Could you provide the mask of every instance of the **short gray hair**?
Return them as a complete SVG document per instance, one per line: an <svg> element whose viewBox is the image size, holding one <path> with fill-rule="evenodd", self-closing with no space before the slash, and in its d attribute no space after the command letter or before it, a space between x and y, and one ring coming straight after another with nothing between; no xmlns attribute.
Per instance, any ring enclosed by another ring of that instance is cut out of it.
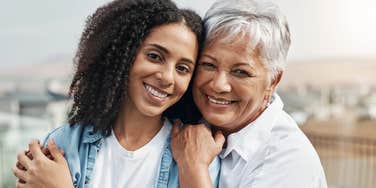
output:
<svg viewBox="0 0 376 188"><path fill-rule="evenodd" d="M291 41L288 25L284 15L282 14L277 5L269 1L263 0L217 0L209 9L205 15L204 22L206 33L205 45L209 45L215 42L232 42L238 39L244 40L243 37L248 37L251 50L258 53L260 59L266 66L270 72L272 81L276 77L279 72L284 70L286 58Z"/></svg>

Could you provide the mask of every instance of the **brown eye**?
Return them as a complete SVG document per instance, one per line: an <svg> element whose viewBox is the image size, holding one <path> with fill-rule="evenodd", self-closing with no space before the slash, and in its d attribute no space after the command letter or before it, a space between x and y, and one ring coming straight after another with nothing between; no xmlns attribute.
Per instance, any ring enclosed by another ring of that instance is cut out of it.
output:
<svg viewBox="0 0 376 188"><path fill-rule="evenodd" d="M184 64L179 64L181 65L177 65L176 70L181 73L187 73L191 72L189 66L188 66Z"/></svg>
<svg viewBox="0 0 376 188"><path fill-rule="evenodd" d="M249 77L253 77L253 75L244 70L240 69L236 69L232 71L231 70L231 74L237 77L242 78Z"/></svg>
<svg viewBox="0 0 376 188"><path fill-rule="evenodd" d="M150 59L152 61L159 62L163 62L163 58L157 53L153 52L150 52L146 54L149 60Z"/></svg>
<svg viewBox="0 0 376 188"><path fill-rule="evenodd" d="M206 62L203 62L199 63L199 65L200 66L206 70L211 71L215 70L216 69L216 65L215 65L211 63Z"/></svg>

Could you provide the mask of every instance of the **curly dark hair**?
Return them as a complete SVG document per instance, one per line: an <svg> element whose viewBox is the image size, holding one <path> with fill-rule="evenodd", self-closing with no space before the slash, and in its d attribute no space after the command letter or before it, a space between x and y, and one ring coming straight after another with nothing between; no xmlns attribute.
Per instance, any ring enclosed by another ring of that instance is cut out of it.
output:
<svg viewBox="0 0 376 188"><path fill-rule="evenodd" d="M128 79L130 69L140 46L153 28L163 25L173 23L184 23L197 37L197 41L201 50L203 39L203 31L202 20L195 12L185 9L179 9L174 3L169 0L116 0L97 9L95 13L87 19L85 31L82 34L74 62L76 66L76 71L70 86L69 92L69 96L73 98L73 104L68 115L68 120L70 125L78 124L82 126L86 126L90 125L94 126L94 131L101 131L105 136L109 135L119 113L122 102L127 97ZM185 99L169 108L164 114L167 118L183 117L183 121L187 121L188 108L187 103L194 103L190 95L184 95Z"/></svg>

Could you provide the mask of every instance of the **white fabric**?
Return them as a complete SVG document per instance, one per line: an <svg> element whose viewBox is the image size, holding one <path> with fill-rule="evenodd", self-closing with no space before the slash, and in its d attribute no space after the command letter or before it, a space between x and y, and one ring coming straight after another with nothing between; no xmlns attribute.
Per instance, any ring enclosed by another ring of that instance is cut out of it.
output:
<svg viewBox="0 0 376 188"><path fill-rule="evenodd" d="M283 103L277 94L274 94L272 102L264 112L254 121L239 131L228 136L227 141L227 146L220 155L222 162L219 186L221 188L326 188L327 186L324 172L319 158L311 143L298 127L295 122L288 114L283 111Z"/></svg>
<svg viewBox="0 0 376 188"><path fill-rule="evenodd" d="M90 187L95 188L125 188L147 188L154 187L158 173L163 149L172 127L171 123L166 119L162 128L152 140L145 145L135 151L128 151L120 145L113 133L105 139L96 159L94 167L93 176Z"/></svg>

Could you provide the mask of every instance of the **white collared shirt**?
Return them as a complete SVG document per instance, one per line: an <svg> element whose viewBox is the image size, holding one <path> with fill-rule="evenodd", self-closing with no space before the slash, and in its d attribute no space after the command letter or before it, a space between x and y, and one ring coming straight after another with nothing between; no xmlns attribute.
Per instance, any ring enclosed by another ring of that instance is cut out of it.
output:
<svg viewBox="0 0 376 188"><path fill-rule="evenodd" d="M283 103L277 94L274 94L272 102L257 119L239 131L229 135L227 139L227 146L220 155L222 163L219 186L221 188L326 188L327 186L324 172L319 158L311 143L299 128L295 122L287 113L283 111Z"/></svg>

